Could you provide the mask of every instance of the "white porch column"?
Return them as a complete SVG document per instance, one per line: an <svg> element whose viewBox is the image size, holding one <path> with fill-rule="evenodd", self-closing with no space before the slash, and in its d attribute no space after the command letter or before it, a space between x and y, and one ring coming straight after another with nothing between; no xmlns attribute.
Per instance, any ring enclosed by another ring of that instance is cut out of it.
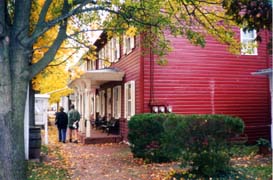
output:
<svg viewBox="0 0 273 180"><path fill-rule="evenodd" d="M86 87L85 91L86 95L85 102L86 102L85 113L86 111L85 116L86 120L87 118L86 127L86 137L91 137L91 124L90 120L91 110L91 96L92 92L91 85L91 81L85 81Z"/></svg>
<svg viewBox="0 0 273 180"><path fill-rule="evenodd" d="M86 137L91 137L91 126L90 117L91 113L90 109L91 103L90 105L91 100L90 102L91 96L91 90L87 89L86 90L86 95L87 93L86 102L86 120L87 118L86 127Z"/></svg>
<svg viewBox="0 0 273 180"><path fill-rule="evenodd" d="M84 91L81 91L80 96L80 110L82 119L81 120L79 124L79 131L83 133L85 132L85 126L84 128L85 120L85 108L84 110L85 102L85 95Z"/></svg>
<svg viewBox="0 0 273 180"><path fill-rule="evenodd" d="M82 102L83 100L82 105L83 103L82 110L83 114L82 118L83 116L82 128L82 132L85 133L86 133L85 120L87 120L86 116L86 112L87 100L87 94L85 90L83 91L83 95Z"/></svg>

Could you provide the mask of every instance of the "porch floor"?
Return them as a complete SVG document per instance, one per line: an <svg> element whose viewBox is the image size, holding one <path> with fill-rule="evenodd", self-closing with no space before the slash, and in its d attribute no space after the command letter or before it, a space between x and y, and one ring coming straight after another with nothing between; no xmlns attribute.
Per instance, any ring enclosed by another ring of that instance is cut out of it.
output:
<svg viewBox="0 0 273 180"><path fill-rule="evenodd" d="M79 133L79 138L81 143L86 144L96 144L113 143L118 143L122 141L122 137L121 135L113 134L110 133L109 135L105 132L99 129L92 128L91 131L91 137L86 137L85 133Z"/></svg>

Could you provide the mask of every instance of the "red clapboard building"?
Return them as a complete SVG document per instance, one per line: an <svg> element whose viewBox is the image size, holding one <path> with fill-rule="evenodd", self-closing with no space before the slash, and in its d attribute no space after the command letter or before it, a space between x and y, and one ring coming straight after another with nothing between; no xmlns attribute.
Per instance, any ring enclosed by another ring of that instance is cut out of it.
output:
<svg viewBox="0 0 273 180"><path fill-rule="evenodd" d="M271 62L266 47L269 34L265 32L261 35L264 37L258 48L252 47L242 49L241 55L235 55L228 52L226 46L219 43L211 38L207 39L205 48L198 47L191 44L184 38L179 38L167 35L172 45L173 49L167 56L168 64L163 66L156 63L156 57L151 53L143 55L143 36L115 38L110 39L106 37L106 33L102 33L95 43L98 57L96 61L85 61L80 65L84 72L81 77L70 82L69 86L75 90L74 102L84 118L88 121L90 114L110 120L110 117L118 120L119 125L118 133L126 142L128 131L127 123L134 114L151 112L158 113L166 113L171 112L179 114L222 114L238 116L244 120L246 126L245 133L248 137L248 140L253 142L260 137L268 138L270 133L270 101L269 80L267 76L256 76L252 74L258 70L270 68ZM256 31L246 32L238 30L238 38L240 38L242 43L246 43L254 39L256 35ZM81 122L80 130L86 138L92 137L92 129L90 135L90 122L85 123Z"/></svg>

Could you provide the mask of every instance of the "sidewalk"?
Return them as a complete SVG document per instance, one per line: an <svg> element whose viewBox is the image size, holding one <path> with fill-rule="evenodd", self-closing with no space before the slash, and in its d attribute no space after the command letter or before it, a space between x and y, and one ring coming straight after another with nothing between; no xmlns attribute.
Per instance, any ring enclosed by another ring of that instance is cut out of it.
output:
<svg viewBox="0 0 273 180"><path fill-rule="evenodd" d="M162 180L166 177L168 172L174 167L178 167L177 163L155 164L145 164L142 160L133 158L133 157L128 146L124 144L105 144L87 145L71 143L58 143L56 135L56 128L52 127L50 129L50 140L49 146L53 145L57 145L68 166L69 172L71 179L76 180Z"/></svg>

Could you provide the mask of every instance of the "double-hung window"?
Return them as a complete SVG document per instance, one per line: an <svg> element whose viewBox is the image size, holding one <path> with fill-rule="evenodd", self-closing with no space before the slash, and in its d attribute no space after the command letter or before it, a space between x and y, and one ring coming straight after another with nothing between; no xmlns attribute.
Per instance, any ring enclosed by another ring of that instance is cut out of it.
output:
<svg viewBox="0 0 273 180"><path fill-rule="evenodd" d="M103 117L105 114L105 91L103 90L104 91L100 91L99 96L100 94L100 115Z"/></svg>
<svg viewBox="0 0 273 180"><path fill-rule="evenodd" d="M95 61L91 60L87 60L86 63L86 65L87 71L92 70L96 69L95 68Z"/></svg>
<svg viewBox="0 0 273 180"><path fill-rule="evenodd" d="M111 88L108 88L107 91L107 114L111 114L112 106L111 108L112 104L112 99L111 92Z"/></svg>
<svg viewBox="0 0 273 180"><path fill-rule="evenodd" d="M256 39L257 33L256 35L256 30L249 30L243 31L243 29L242 28L240 32L241 36L241 43L242 45L241 54L246 55L256 55L258 54L257 49L257 43L255 39Z"/></svg>
<svg viewBox="0 0 273 180"><path fill-rule="evenodd" d="M111 53L112 57L111 55L112 62L117 62L119 60L120 56L120 47L119 38L117 37L113 37L111 40L111 44L112 48L111 51L112 49L112 55Z"/></svg>
<svg viewBox="0 0 273 180"><path fill-rule="evenodd" d="M130 81L126 83L125 84L124 89L125 93L124 91L125 96L124 101L125 99L124 105L125 103L125 118L127 118L127 120L131 120L130 119L135 113L135 81Z"/></svg>
<svg viewBox="0 0 273 180"><path fill-rule="evenodd" d="M135 37L133 36L134 37L124 35L123 38L123 54L127 54L131 53L133 49L135 46Z"/></svg>
<svg viewBox="0 0 273 180"><path fill-rule="evenodd" d="M105 67L104 63L105 59L105 51L103 47L99 52L99 69L101 69Z"/></svg>
<svg viewBox="0 0 273 180"><path fill-rule="evenodd" d="M117 119L121 117L121 86L115 86L113 89L113 107L112 105L113 111L112 109L113 113L113 117Z"/></svg>

